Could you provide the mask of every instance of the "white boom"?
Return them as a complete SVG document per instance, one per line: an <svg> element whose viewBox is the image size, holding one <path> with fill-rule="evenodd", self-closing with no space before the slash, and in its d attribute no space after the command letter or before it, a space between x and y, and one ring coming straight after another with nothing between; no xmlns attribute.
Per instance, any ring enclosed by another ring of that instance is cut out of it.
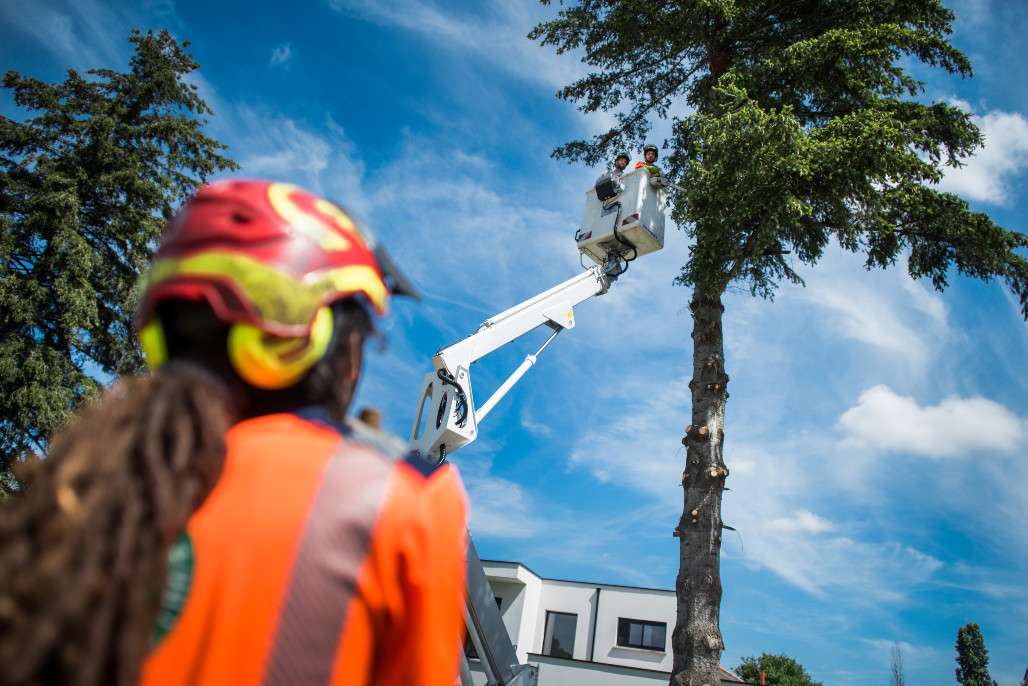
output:
<svg viewBox="0 0 1028 686"><path fill-rule="evenodd" d="M409 449L439 462L477 437L479 423L524 374L558 333L575 325L574 306L593 296L606 293L609 287L637 256L662 249L667 182L655 182L641 172L603 178L587 192L586 208L576 242L582 257L587 256L597 263L579 275L483 322L474 334L438 351L432 358L434 369L424 377L418 410L409 438ZM530 664L519 664L472 540L468 537L464 618L489 686L538 686L538 669ZM540 349L526 359L480 408L475 408L470 379L470 367L474 362L545 324L554 331ZM462 657L460 679L463 686L473 686L474 678L466 655Z"/></svg>
<svg viewBox="0 0 1028 686"><path fill-rule="evenodd" d="M595 265L581 274L483 322L475 333L437 352L432 359L435 370L425 375L420 397L421 401L411 433L409 447L425 455L439 460L476 438L480 421L535 362L537 356L561 330L574 328L574 306L593 296L606 293L612 279L600 265ZM505 345L543 325L549 326L555 332L536 353L528 355L525 360L479 409L475 409L470 379L470 368L473 363Z"/></svg>

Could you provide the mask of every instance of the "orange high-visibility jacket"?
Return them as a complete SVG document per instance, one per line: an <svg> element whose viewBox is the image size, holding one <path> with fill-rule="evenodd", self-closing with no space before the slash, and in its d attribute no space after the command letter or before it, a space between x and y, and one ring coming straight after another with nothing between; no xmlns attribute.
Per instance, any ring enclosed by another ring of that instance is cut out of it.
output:
<svg viewBox="0 0 1028 686"><path fill-rule="evenodd" d="M343 429L304 413L262 416L235 425L227 435L228 452L222 476L211 494L190 520L186 534L173 549L159 630L163 632L143 668L141 685L247 686L265 684L454 685L463 630L462 612L466 535L464 490L452 466L434 470L421 460L389 457L349 428Z"/></svg>
<svg viewBox="0 0 1028 686"><path fill-rule="evenodd" d="M651 164L647 162L643 161L638 161L633 169L638 169L644 166L650 172L651 176L660 176L660 170L655 164Z"/></svg>

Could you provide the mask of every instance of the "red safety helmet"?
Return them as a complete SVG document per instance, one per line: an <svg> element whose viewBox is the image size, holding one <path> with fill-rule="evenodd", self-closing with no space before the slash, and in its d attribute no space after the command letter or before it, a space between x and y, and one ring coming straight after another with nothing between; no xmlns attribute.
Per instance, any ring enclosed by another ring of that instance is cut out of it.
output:
<svg viewBox="0 0 1028 686"><path fill-rule="evenodd" d="M170 299L205 300L218 319L231 325L228 338L229 356L239 376L256 387L272 389L286 387L297 382L327 351L334 330L331 304L349 297L362 296L380 315L385 313L390 294L417 296L415 291L376 242L371 233L337 205L290 184L253 180L224 180L203 187L173 216L157 249L151 269L142 282L143 293L138 314L139 340L152 366L161 366L168 356L161 324L155 315L157 303Z"/></svg>

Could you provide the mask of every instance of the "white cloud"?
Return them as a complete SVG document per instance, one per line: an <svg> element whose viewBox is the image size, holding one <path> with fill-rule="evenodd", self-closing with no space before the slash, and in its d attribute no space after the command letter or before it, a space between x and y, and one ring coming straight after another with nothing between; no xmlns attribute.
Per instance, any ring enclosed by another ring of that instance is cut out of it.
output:
<svg viewBox="0 0 1028 686"><path fill-rule="evenodd" d="M902 278L902 289L907 293L909 305L916 310L927 316L932 323L940 328L948 327L949 308L938 291L926 287L924 280L918 281L908 278Z"/></svg>
<svg viewBox="0 0 1028 686"><path fill-rule="evenodd" d="M553 434L553 428L549 425L538 421L533 418L527 407L523 407L520 414L520 423L522 427L531 433L537 436L548 437Z"/></svg>
<svg viewBox="0 0 1028 686"><path fill-rule="evenodd" d="M495 161L476 156L477 164L450 165L455 157L471 158L464 150L448 148L445 143L410 136L389 165L390 174L379 176L374 184L368 184L368 198L383 228L379 234L393 233L399 240L386 242L398 263L403 265L416 284L423 284L427 294L440 308L427 314L433 324L453 334L451 342L469 334L480 321L575 275L566 260L573 248L573 225L560 230L569 221L566 215L550 209L554 204L547 198L535 198L534 203L502 192L503 188L491 182L490 176L497 173Z"/></svg>
<svg viewBox="0 0 1028 686"><path fill-rule="evenodd" d="M765 441L749 444L733 441L740 458L731 462L730 491L724 495L723 520L739 532L726 537L721 549L723 560L736 560L752 570L767 570L808 595L848 606L880 606L900 602L914 589L934 580L943 566L942 561L904 542L892 540L877 531L868 536L865 520L854 521L847 498L834 484L833 466L819 457L820 445L802 438L777 444ZM732 466L738 462L752 463L752 469L738 470Z"/></svg>
<svg viewBox="0 0 1028 686"><path fill-rule="evenodd" d="M460 464L461 473L470 501L469 529L477 536L492 537L504 539L529 539L538 537L551 528L545 510L523 486L507 479L491 475L481 464Z"/></svg>
<svg viewBox="0 0 1028 686"><path fill-rule="evenodd" d="M558 55L553 47L528 40L527 34L537 23L556 18L556 9L533 2L488 1L477 3L475 12L463 14L450 3L437 3L431 0L328 0L328 4L338 12L380 25L412 32L443 50L471 54L461 59L473 59L495 65L512 76L556 92L596 69L580 61L584 51L580 49ZM579 128L572 136L589 136L606 132L617 125L616 111L577 112L577 103L567 103L569 116L577 117ZM649 121L652 127L648 141L658 145L672 133L670 119ZM670 110L680 116L693 112L682 97L676 97Z"/></svg>
<svg viewBox="0 0 1028 686"><path fill-rule="evenodd" d="M287 42L278 44L273 51L270 60L270 64L273 66L279 66L288 64L292 57L292 51L291 44Z"/></svg>
<svg viewBox="0 0 1028 686"><path fill-rule="evenodd" d="M128 42L131 27L138 28L145 34L150 26L155 32L165 27L178 42L185 41L182 21L175 9L173 0L145 0L138 2L112 2L104 0L35 0L31 2L0 2L0 25L4 34L20 33L36 42L39 53L48 53L61 68L57 78L64 79L64 70L69 68L81 71L104 67L121 73L127 70L133 46ZM48 81L48 76L29 73Z"/></svg>
<svg viewBox="0 0 1028 686"><path fill-rule="evenodd" d="M916 332L906 325L897 310L883 302L875 295L865 291L865 300L854 298L852 294L841 290L820 288L807 290L808 299L829 311L840 335L913 358L923 357L923 346Z"/></svg>
<svg viewBox="0 0 1028 686"><path fill-rule="evenodd" d="M680 487L684 453L680 440L688 423L689 399L688 378L675 378L658 385L641 379L619 386L619 415L584 433L575 444L569 459L569 466L584 469L601 482L616 483L659 498L665 502L679 504L681 495Z"/></svg>
<svg viewBox="0 0 1028 686"><path fill-rule="evenodd" d="M328 0L335 10L381 25L412 31L446 49L471 52L478 58L503 66L509 72L529 81L539 82L550 88L560 88L584 74L585 68L575 59L556 55L552 49L542 47L526 38L528 31L548 14L531 3L492 2L483 4L475 14L460 15L449 5L436 6L424 0Z"/></svg>
<svg viewBox="0 0 1028 686"><path fill-rule="evenodd" d="M369 208L369 203L362 189L365 166L361 156L343 130L328 117L319 126L242 106L234 112L227 113L235 125L232 142L242 174L290 181L314 192L337 201L363 218Z"/></svg>
<svg viewBox="0 0 1028 686"><path fill-rule="evenodd" d="M959 169L947 168L944 179L938 184L941 190L952 192L974 201L1004 205L1011 204L1016 194L1013 185L1014 179L1028 167L1028 120L1021 113L996 111L974 116L975 123L981 128L986 144ZM954 99L954 103L965 109L971 109L967 103Z"/></svg>
<svg viewBox="0 0 1028 686"><path fill-rule="evenodd" d="M842 414L836 426L847 434L842 444L884 452L907 452L935 459L965 457L992 452L1010 453L1026 439L1026 424L1001 404L981 397L963 398L951 396L936 406L921 406L911 397L902 397L883 384L863 391L856 405Z"/></svg>
<svg viewBox="0 0 1028 686"><path fill-rule="evenodd" d="M977 28L988 23L991 18L991 0L953 0L952 8L955 12L959 22Z"/></svg>
<svg viewBox="0 0 1028 686"><path fill-rule="evenodd" d="M766 569L793 586L813 596L848 604L870 605L892 603L902 599L909 590L931 579L943 563L911 546L878 535L864 536L864 522L856 522L838 495L825 499L824 494L832 489L833 466L820 458L822 447L816 438L799 437L778 443L762 439L753 444L733 440L740 458L729 463L732 474L728 481L732 490L724 496L723 520L737 530L740 543L728 536L722 546L722 557L738 560L750 569ZM752 469L734 470L735 462L753 463Z"/></svg>
<svg viewBox="0 0 1028 686"><path fill-rule="evenodd" d="M853 603L866 604L895 602L903 598L910 588L926 581L944 565L941 561L911 547L894 542L865 542L846 536L826 536L800 531L793 532L758 527L745 539L747 546L744 559L750 564L770 569L792 585L816 596L832 595L850 598Z"/></svg>
<svg viewBox="0 0 1028 686"><path fill-rule="evenodd" d="M838 351L839 366L833 371L838 375L844 374L848 366L855 366L859 356L874 355L874 359L892 368L891 378L921 378L932 370L945 346L961 334L951 324L951 309L945 295L935 291L923 280L913 281L900 264L889 270L866 270L861 256L836 248L827 252L816 267L804 266L798 271L806 283L806 288L785 284L773 304L751 299L733 303L733 317L744 316L741 328L737 322L731 328L734 340L725 342L734 355L760 355L765 364L785 365L797 355L796 347L831 346ZM770 316L776 321L791 317L800 322L801 335L773 332L756 339L749 328L766 325ZM790 349L777 353L784 359L768 359L769 346L780 339L792 341ZM862 350L857 346L839 345L845 341L855 341L869 346L870 350Z"/></svg>
<svg viewBox="0 0 1028 686"><path fill-rule="evenodd" d="M40 3L0 3L0 18L6 30L15 30L32 37L38 42L40 49L48 52L67 67L82 70L101 67L124 71L130 46L125 40L128 34L118 35L111 28L121 24L103 4L85 0L81 3L55 7Z"/></svg>
<svg viewBox="0 0 1028 686"><path fill-rule="evenodd" d="M789 534L798 534L802 533L813 534L834 531L836 528L834 524L807 510L799 510L792 517L771 519L765 525L765 531Z"/></svg>
<svg viewBox="0 0 1028 686"><path fill-rule="evenodd" d="M863 643L867 644L886 656L890 656L892 651L898 644L904 657L919 651L907 642L883 639L861 639Z"/></svg>

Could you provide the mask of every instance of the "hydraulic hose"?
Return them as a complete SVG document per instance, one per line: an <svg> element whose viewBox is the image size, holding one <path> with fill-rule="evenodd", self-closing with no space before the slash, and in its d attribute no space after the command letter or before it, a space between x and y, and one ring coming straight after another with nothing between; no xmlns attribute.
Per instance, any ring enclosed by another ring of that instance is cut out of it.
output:
<svg viewBox="0 0 1028 686"><path fill-rule="evenodd" d="M437 370L437 376L443 384L453 386L455 390L455 401L454 416L459 426L463 426L466 422L468 413L468 404L466 396L462 388L444 369ZM445 395L440 407L440 414L446 400ZM441 424L441 414L437 421Z"/></svg>

